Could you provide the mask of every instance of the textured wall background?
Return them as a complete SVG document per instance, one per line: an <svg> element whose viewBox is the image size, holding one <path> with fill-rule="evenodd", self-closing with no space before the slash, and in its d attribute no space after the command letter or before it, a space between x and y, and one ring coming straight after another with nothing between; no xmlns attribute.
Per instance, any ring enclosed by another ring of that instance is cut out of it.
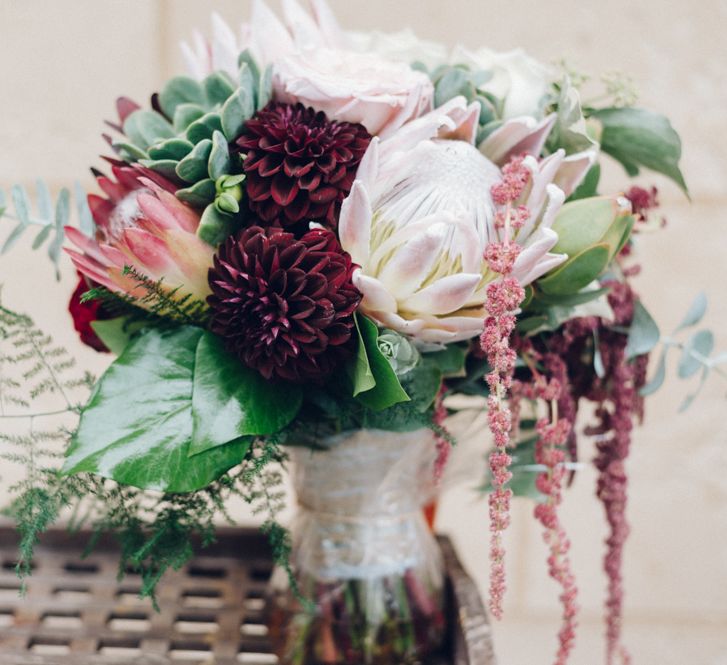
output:
<svg viewBox="0 0 727 665"><path fill-rule="evenodd" d="M727 205L727 89L725 85L727 2L720 0L668 4L655 0L596 2L517 0L369 0L362 2L331 0L344 27L397 29L410 25L422 37L507 50L519 44L546 62L565 55L578 69L596 75L613 70L631 72L640 90L642 105L667 112L684 139L684 171L694 199L690 206L675 188L647 175L643 182L660 184L668 230L642 239L640 252L647 269L637 284L657 319L667 331L674 327L699 289L710 296L709 324L716 332L718 348L727 349L727 304L723 286L727 281L727 230L722 206ZM196 26L206 30L212 8L236 23L249 13L248 0L55 0L0 0L0 188L18 182L28 185L38 175L57 187L79 178L90 188L88 168L104 150L101 119L113 115L113 99L122 93L142 101L181 66L177 43ZM646 423L637 433L629 469L632 485L629 515L634 530L626 551L627 613L626 636L638 665L727 665L727 429L724 424L725 385L716 378L688 414L676 414L688 387L674 379L650 402ZM546 664L552 657L557 619L556 586L546 577L545 552L528 503L518 501L508 541L510 587L506 619L494 628L502 665ZM581 588L582 628L574 664L589 665L602 661L600 613L605 581L600 572L601 542L605 532L600 508L593 497L595 474L584 470L567 496L563 514L573 539L573 556ZM3 302L26 311L74 352L91 370L101 371L107 359L82 348L75 339L65 307L73 276L67 265L61 283L54 283L49 263L25 242L0 260ZM485 589L487 508L467 486L447 495L440 516L439 528L453 533L467 564ZM615 188L625 182L618 168L608 174ZM2 468L1 493L16 471ZM0 227L0 241L8 232Z"/></svg>

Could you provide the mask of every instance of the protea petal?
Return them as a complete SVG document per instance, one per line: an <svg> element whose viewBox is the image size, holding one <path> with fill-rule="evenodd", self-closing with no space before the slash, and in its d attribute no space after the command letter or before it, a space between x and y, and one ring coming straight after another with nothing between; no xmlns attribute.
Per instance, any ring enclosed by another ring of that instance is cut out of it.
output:
<svg viewBox="0 0 727 665"><path fill-rule="evenodd" d="M590 168L595 164L598 154L597 150L595 148L567 156L562 162L553 182L564 191L566 198L580 185Z"/></svg>
<svg viewBox="0 0 727 665"><path fill-rule="evenodd" d="M506 122L486 138L479 147L480 151L493 162L499 165L506 163L511 156L525 153L537 156L541 153L546 140L556 121L556 114L552 114L540 121L530 117L515 118Z"/></svg>
<svg viewBox="0 0 727 665"><path fill-rule="evenodd" d="M357 264L365 263L369 256L372 215L371 205L365 188L360 181L355 181L350 194L343 203L339 219L339 237L342 244L351 256L353 262Z"/></svg>
<svg viewBox="0 0 727 665"><path fill-rule="evenodd" d="M469 300L481 280L481 274L460 273L446 276L423 288L400 303L400 309L404 311L419 312L426 314L443 315L458 310Z"/></svg>
<svg viewBox="0 0 727 665"><path fill-rule="evenodd" d="M356 287L363 295L362 305L365 310L381 312L389 312L393 313L397 311L398 305L396 300L393 296L379 280L373 277L366 275L359 269L353 274L353 283Z"/></svg>

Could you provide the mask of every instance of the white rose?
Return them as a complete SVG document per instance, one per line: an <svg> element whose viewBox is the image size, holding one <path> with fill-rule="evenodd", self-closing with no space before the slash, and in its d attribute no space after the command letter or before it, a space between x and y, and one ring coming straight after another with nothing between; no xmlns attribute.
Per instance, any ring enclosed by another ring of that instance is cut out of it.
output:
<svg viewBox="0 0 727 665"><path fill-rule="evenodd" d="M391 134L408 121L431 109L433 94L433 87L428 77L403 63L389 61L375 55L335 49L320 48L300 52L282 59L273 66L273 87L276 100L288 103L298 102L324 112L331 119L363 124L371 134L384 137Z"/></svg>
<svg viewBox="0 0 727 665"><path fill-rule="evenodd" d="M488 71L493 74L492 78L481 86L483 90L490 93L504 101L503 115L505 119L521 116L533 116L538 117L542 115L542 100L549 90L554 74L552 69L527 55L523 50L517 49L506 52L498 52L485 48L472 52L459 46L454 49L451 59L452 64L465 64L475 69Z"/></svg>
<svg viewBox="0 0 727 665"><path fill-rule="evenodd" d="M387 33L378 31L370 32L346 32L346 40L350 48L358 52L374 53L386 59L411 64L415 62L421 62L430 70L447 62L447 50L443 44L432 41L419 39L412 30L407 28L396 32Z"/></svg>

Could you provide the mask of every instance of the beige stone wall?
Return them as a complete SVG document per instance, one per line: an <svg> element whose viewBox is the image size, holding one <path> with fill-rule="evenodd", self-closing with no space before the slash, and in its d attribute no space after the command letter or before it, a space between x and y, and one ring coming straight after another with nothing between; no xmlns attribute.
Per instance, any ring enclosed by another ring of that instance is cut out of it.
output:
<svg viewBox="0 0 727 665"><path fill-rule="evenodd" d="M716 332L719 347L727 350L727 299L727 231L723 207L727 201L727 89L725 85L727 1L668 3L651 0L628 1L436 0L332 0L345 27L396 29L409 25L426 38L506 49L520 44L545 61L565 56L581 70L598 74L612 70L630 71L640 88L642 104L667 112L684 139L684 170L694 198L689 206L676 189L661 182L668 230L641 240L641 255L647 268L638 283L645 299L667 331L675 326L696 292L704 289L710 297L709 323ZM78 178L89 187L88 167L104 149L101 119L113 115L113 100L120 93L142 100L181 66L176 43L196 26L206 28L213 7L234 22L246 16L250 3L244 0L0 0L0 186L31 182L38 175L57 187ZM677 415L679 403L690 387L674 379L650 402L646 423L636 434L629 470L632 484L629 512L634 531L627 548L627 638L638 665L725 665L727 661L727 447L725 383L716 378L688 414ZM556 587L545 576L545 550L531 515L531 504L517 503L508 542L510 587L507 618L494 629L502 665L545 663L552 657L557 619ZM567 496L563 513L573 539L573 556L581 588L582 632L573 663L587 665L602 661L600 608L605 582L600 572L601 542L605 532L600 508L593 498L594 474L584 470ZM0 260L4 303L27 311L94 371L102 371L106 359L80 347L74 338L65 309L72 279L67 265L61 283L54 283L48 262L25 242ZM485 588L487 508L468 487L447 496L440 515L440 528L453 534L467 564ZM618 169L611 169L608 177L616 188L624 181ZM7 486L15 471L5 467L0 485Z"/></svg>

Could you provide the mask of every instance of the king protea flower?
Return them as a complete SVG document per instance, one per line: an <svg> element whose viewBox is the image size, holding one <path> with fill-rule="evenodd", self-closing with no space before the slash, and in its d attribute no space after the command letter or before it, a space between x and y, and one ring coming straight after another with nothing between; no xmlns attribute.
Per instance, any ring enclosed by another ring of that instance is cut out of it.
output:
<svg viewBox="0 0 727 665"><path fill-rule="evenodd" d="M490 191L502 178L501 167L514 156L525 155L523 162L529 173L529 181L518 201L518 223L510 237L523 248L514 265L513 276L525 286L564 261L567 255L550 253L559 238L550 227L560 206L594 161L595 154L566 155L561 150L541 160L538 156L556 117L552 116L538 122L531 118L513 119L496 131L477 149L474 144L479 108L460 97L406 125L386 140L374 139L362 161L350 195L343 203L339 224L341 244L360 268L354 274L353 283L364 295L360 308L382 325L412 336L422 343L445 343L472 338L483 331L487 285L499 277L490 270L484 258L487 243L501 241L503 231L497 224L499 208Z"/></svg>
<svg viewBox="0 0 727 665"><path fill-rule="evenodd" d="M138 298L146 295L138 280L127 274L124 268L129 267L153 281L161 281L162 287L179 298L188 295L203 302L210 292L206 274L213 261L214 249L195 235L201 219L196 212L178 200L173 193L175 187L144 169L115 164L111 167L116 181L102 176L98 178L99 185L108 198L89 195L89 205L97 226L96 237L90 238L72 227L66 227L66 235L81 251L66 249L77 269L91 280L115 292Z"/></svg>

